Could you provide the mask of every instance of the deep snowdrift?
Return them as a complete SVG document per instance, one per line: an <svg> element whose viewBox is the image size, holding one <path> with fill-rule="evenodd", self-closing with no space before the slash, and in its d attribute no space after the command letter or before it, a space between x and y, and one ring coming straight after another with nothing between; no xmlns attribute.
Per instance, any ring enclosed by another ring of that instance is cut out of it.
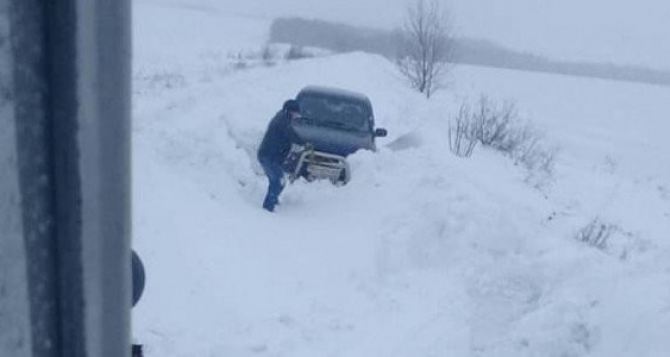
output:
<svg viewBox="0 0 670 357"><path fill-rule="evenodd" d="M134 138L134 244L146 262L148 278L145 296L134 312L135 336L146 345L147 356L499 356L664 355L670 348L666 334L670 327L670 199L669 144L661 139L667 130L668 89L465 67L454 70L450 89L428 101L407 89L386 59L361 53L310 59L234 71L225 54L232 50L261 48L264 21L206 11L142 4L137 15L148 20L136 26ZM268 121L282 103L307 84L338 86L370 95L379 125L391 131L378 153L360 152L351 157L353 180L344 188L299 182L287 188L275 215L259 209L267 184L254 159L255 149ZM480 148L467 161L450 155L446 141L447 121L461 97L482 93L517 100L527 116L562 148L554 179L540 190L525 183L526 172L502 156ZM619 227L604 250L576 241L577 231L596 217ZM216 33L221 20L250 30L226 44ZM383 145L409 132L420 139L418 145L394 152ZM162 21L175 21L169 29L148 17L161 11ZM179 27L179 42L169 33Z"/></svg>

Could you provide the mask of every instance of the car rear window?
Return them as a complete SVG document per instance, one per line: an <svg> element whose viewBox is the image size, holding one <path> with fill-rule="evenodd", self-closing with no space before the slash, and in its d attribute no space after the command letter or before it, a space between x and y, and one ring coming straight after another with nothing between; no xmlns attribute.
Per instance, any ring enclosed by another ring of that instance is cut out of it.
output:
<svg viewBox="0 0 670 357"><path fill-rule="evenodd" d="M303 117L317 125L326 126L353 131L370 131L370 126L369 121L371 114L366 103L358 100L340 97L336 97L315 95L300 96L299 100Z"/></svg>

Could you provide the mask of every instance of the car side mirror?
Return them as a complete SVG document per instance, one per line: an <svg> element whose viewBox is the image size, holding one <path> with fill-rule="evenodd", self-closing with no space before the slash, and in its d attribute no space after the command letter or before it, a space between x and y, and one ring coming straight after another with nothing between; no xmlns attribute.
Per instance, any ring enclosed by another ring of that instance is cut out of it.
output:
<svg viewBox="0 0 670 357"><path fill-rule="evenodd" d="M374 133L374 136L377 137L386 137L388 133L386 129L382 128L377 128Z"/></svg>

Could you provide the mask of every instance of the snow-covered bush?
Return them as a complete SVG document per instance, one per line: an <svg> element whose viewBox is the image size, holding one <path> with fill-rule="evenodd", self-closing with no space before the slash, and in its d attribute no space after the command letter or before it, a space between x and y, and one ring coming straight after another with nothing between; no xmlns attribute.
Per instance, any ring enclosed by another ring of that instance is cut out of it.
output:
<svg viewBox="0 0 670 357"><path fill-rule="evenodd" d="M604 253L622 260L628 260L631 254L644 252L648 250L652 244L637 233L626 230L618 224L607 221L598 216L589 221L582 227L575 232L574 237L575 239L601 251Z"/></svg>
<svg viewBox="0 0 670 357"><path fill-rule="evenodd" d="M476 126L476 134L482 145L492 147L500 151L507 152L512 152L519 143L520 138L517 131L512 129L512 127L518 119L518 112L514 103L508 101L499 105L485 96L481 96L471 116Z"/></svg>
<svg viewBox="0 0 670 357"><path fill-rule="evenodd" d="M277 55L275 49L270 46L271 45L267 45L262 48L260 56L262 61L264 65L268 66L272 66L276 64Z"/></svg>
<svg viewBox="0 0 670 357"><path fill-rule="evenodd" d="M241 51L234 53L228 53L228 61L233 70L241 70L259 67L260 65L269 66L276 65L281 56L276 48L268 44L260 48L259 50Z"/></svg>
<svg viewBox="0 0 670 357"><path fill-rule="evenodd" d="M556 152L556 148L546 144L542 135L529 124L521 120L516 104L509 101L498 103L483 95L474 105L467 102L462 103L457 114L450 122L449 142L451 151L456 155L464 157L470 156L477 142L483 146L488 147L500 152L513 159L515 163L521 165L529 171L529 179L534 178L541 179L545 178L553 173Z"/></svg>
<svg viewBox="0 0 670 357"><path fill-rule="evenodd" d="M315 56L311 53L307 51L302 47L300 46L292 45L286 53L284 57L287 60L295 60L314 57Z"/></svg>
<svg viewBox="0 0 670 357"><path fill-rule="evenodd" d="M476 127L475 122L473 119L471 108L467 103L463 103L459 109L457 115L452 118L449 123L449 134L448 132L449 147L452 153L460 157L470 157L478 142L477 136L475 133Z"/></svg>
<svg viewBox="0 0 670 357"><path fill-rule="evenodd" d="M236 70L242 70L247 68L250 66L249 61L252 60L252 56L249 54L245 54L240 51L241 52L233 53L229 53L228 55L228 59L232 65L232 68Z"/></svg>
<svg viewBox="0 0 670 357"><path fill-rule="evenodd" d="M576 239L598 249L603 250L607 248L608 241L611 236L618 228L617 226L609 223L605 223L599 218L593 218L587 225L580 229L576 236Z"/></svg>
<svg viewBox="0 0 670 357"><path fill-rule="evenodd" d="M242 70L251 69L263 66L270 67L286 61L324 56L331 54L328 51L316 48L306 48L299 46L284 44L266 44L255 50L247 50L227 53L227 65L229 69L236 70Z"/></svg>
<svg viewBox="0 0 670 357"><path fill-rule="evenodd" d="M160 92L164 90L168 90L182 88L188 84L185 76L176 70L170 69L164 69L153 72L151 72L144 70L140 70L133 74L133 92L136 94L142 94L152 92Z"/></svg>
<svg viewBox="0 0 670 357"><path fill-rule="evenodd" d="M558 151L556 147L547 145L543 142L544 136L528 125L526 125L518 129L515 129L517 133L513 150L507 152L515 161L515 163L520 164L528 170L532 176L550 176L554 170L556 155Z"/></svg>

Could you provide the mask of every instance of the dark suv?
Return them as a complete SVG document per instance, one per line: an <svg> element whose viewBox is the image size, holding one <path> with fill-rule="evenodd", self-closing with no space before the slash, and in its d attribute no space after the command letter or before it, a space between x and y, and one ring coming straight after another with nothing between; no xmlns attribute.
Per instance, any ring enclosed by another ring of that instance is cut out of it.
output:
<svg viewBox="0 0 670 357"><path fill-rule="evenodd" d="M371 102L365 95L340 89L323 87L310 86L301 90L296 98L300 105L302 117L292 125L295 131L308 145L294 147L288 161L291 181L303 176L309 181L316 179L328 179L335 183L343 184L349 181L350 172L346 157L360 149L376 150L375 138L388 135L385 129L375 128L374 116Z"/></svg>

